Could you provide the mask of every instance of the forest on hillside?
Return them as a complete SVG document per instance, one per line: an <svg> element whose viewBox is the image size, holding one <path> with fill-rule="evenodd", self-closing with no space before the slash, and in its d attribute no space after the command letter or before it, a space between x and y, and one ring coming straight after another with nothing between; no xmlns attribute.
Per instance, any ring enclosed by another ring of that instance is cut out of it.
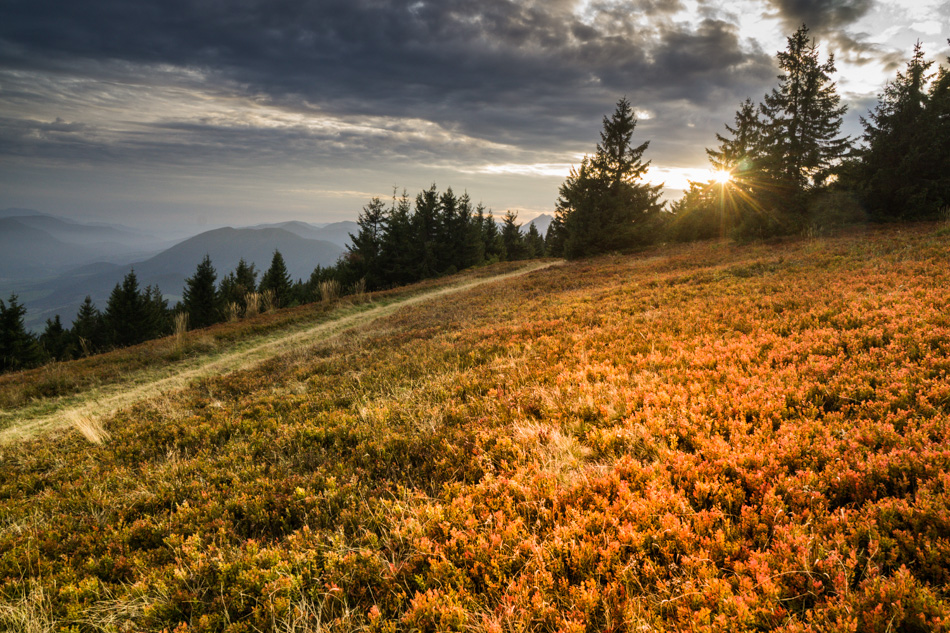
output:
<svg viewBox="0 0 950 633"><path fill-rule="evenodd" d="M660 200L662 186L643 182L650 162L644 158L651 141L633 142L637 121L632 103L624 96L611 116L605 116L597 150L582 160L560 187L554 220L544 236L532 225L523 233L514 213L508 210L500 226L482 204L474 205L467 193L440 192L434 184L411 200L405 191L388 203L375 196L362 210L349 249L333 267L317 267L307 280L292 280L278 251L264 275L243 261L219 280L213 264L206 256L186 283L181 303L171 308L158 287L139 287L133 270L116 286L102 312L87 298L68 328L57 314L38 337L24 328L25 310L15 295L0 301L0 371L11 371L130 345L188 328L199 328L269 310L347 294L395 287L489 263L540 257L580 258L610 252L627 252L658 243L727 237L742 241L792 235L814 235L857 223L950 219L950 63L935 68L918 43L904 69L887 83L875 108L862 119L864 132L859 140L840 136L845 110L834 81L835 63L831 53L822 61L818 45L804 25L787 39L787 50L778 53L779 83L758 103L745 99L723 133L716 134L717 146L706 149L715 179L696 183L668 208Z"/></svg>

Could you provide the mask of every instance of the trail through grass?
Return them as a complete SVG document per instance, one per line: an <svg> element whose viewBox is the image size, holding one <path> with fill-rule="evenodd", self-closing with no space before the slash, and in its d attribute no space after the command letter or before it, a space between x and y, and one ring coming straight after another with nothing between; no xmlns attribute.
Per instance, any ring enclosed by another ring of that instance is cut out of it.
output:
<svg viewBox="0 0 950 633"><path fill-rule="evenodd" d="M137 403L183 389L201 379L248 369L269 359L331 339L346 331L363 326L405 307L474 288L483 284L497 282L549 267L553 262L531 264L512 272L438 288L380 305L349 307L342 310L339 317L300 329L267 334L237 343L225 351L207 354L173 366L156 367L131 373L126 379L55 401L42 401L13 413L12 419L0 432L0 444L17 441L69 426L77 426L81 431L91 425L96 428L99 421Z"/></svg>

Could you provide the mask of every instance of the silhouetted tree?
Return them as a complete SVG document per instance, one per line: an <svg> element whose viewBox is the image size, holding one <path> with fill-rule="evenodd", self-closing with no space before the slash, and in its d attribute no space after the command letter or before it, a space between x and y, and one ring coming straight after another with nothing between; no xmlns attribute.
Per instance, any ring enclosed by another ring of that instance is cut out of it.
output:
<svg viewBox="0 0 950 633"><path fill-rule="evenodd" d="M121 284L117 284L110 295L103 315L108 343L119 348L136 344L148 339L150 332L149 322L150 316L145 299L139 289L138 282L134 270L130 270L123 280Z"/></svg>
<svg viewBox="0 0 950 633"><path fill-rule="evenodd" d="M473 209L470 197L467 192L458 199L458 225L457 229L459 238L457 242L458 255L457 268L460 270L483 263L485 256L485 247L481 235L481 223L484 217L479 217Z"/></svg>
<svg viewBox="0 0 950 633"><path fill-rule="evenodd" d="M198 265L193 276L186 279L186 284L183 290L182 307L188 314L188 321L190 328L197 329L209 326L222 320L222 312L220 298L216 285L217 274L208 254Z"/></svg>
<svg viewBox="0 0 950 633"><path fill-rule="evenodd" d="M270 267L263 275L258 289L262 292L270 290L274 293L276 305L280 307L286 306L291 302L292 288L292 281L281 253L277 250L275 250Z"/></svg>
<svg viewBox="0 0 950 633"><path fill-rule="evenodd" d="M610 118L604 117L601 139L593 156L585 156L579 168L575 168L560 189L556 212L563 226L564 236L564 254L569 257L578 257L610 251L627 249L648 242L656 237L648 233L662 206L658 199L663 185L653 186L641 182L650 164L641 159L650 141L635 146L631 144L637 121L629 101L623 97Z"/></svg>
<svg viewBox="0 0 950 633"><path fill-rule="evenodd" d="M25 329L24 320L26 313L25 307L20 304L16 295L11 293L7 305L0 299L0 371L7 371L25 369L41 364L43 357L42 350L34 336Z"/></svg>
<svg viewBox="0 0 950 633"><path fill-rule="evenodd" d="M160 338L171 333L173 321L173 315L163 294L157 285L149 285L144 289L143 294L145 305L147 329L146 339Z"/></svg>
<svg viewBox="0 0 950 633"><path fill-rule="evenodd" d="M517 213L508 210L505 215L502 227L502 237L508 261L513 261L525 259L529 256L529 252L525 242L524 237L521 232L521 225L517 223Z"/></svg>
<svg viewBox="0 0 950 633"><path fill-rule="evenodd" d="M545 238L545 250L549 257L564 257L564 244L565 240L563 220L560 215L556 215L549 226Z"/></svg>
<svg viewBox="0 0 950 633"><path fill-rule="evenodd" d="M764 167L787 186L791 194L797 194L824 183L833 164L843 156L851 144L847 137L840 137L839 133L846 107L841 105L836 86L831 77L835 70L834 55L829 53L826 63L820 63L817 44L810 38L808 27L804 25L787 39L787 50L777 53L778 64L783 72L779 77L779 85L767 95L761 108L764 120L763 135L767 151L765 156L768 160Z"/></svg>
<svg viewBox="0 0 950 633"><path fill-rule="evenodd" d="M436 185L434 183L429 189L419 193L415 199L414 212L412 218L412 224L414 236L413 242L403 246L411 248L414 254L413 261L415 265L411 275L414 280L433 277L439 272L438 249L439 225L440 221L439 214L440 210L439 195Z"/></svg>
<svg viewBox="0 0 950 633"><path fill-rule="evenodd" d="M107 345L105 327L102 315L92 302L91 297L87 295L81 305L73 322L71 333L74 340L73 356L78 357L95 353L101 350Z"/></svg>
<svg viewBox="0 0 950 633"><path fill-rule="evenodd" d="M490 210L488 212L481 203L477 208L476 213L476 218L480 219L481 235L485 253L485 260L490 263L505 260L507 255L505 249L505 245L497 224Z"/></svg>
<svg viewBox="0 0 950 633"><path fill-rule="evenodd" d="M413 241L415 239L411 214L412 208L408 193L404 190L401 197L397 199L394 191L393 201L389 216L389 223L382 249L383 257L382 270L386 285L402 285L417 280L415 262L416 256L420 251Z"/></svg>
<svg viewBox="0 0 950 633"><path fill-rule="evenodd" d="M363 209L357 220L359 229L356 235L350 234L351 243L348 247L348 255L347 260L352 271L353 282L364 277L368 289L373 290L383 287L384 281L383 262L382 258L384 242L388 225L389 212L380 197L374 197Z"/></svg>
<svg viewBox="0 0 950 633"><path fill-rule="evenodd" d="M928 72L933 62L925 60L922 45L918 42L905 69L886 85L878 104L862 122L864 127L863 146L857 150L858 161L844 170L843 180L856 192L872 219L887 220L934 218L942 207L950 203L950 153L947 136L950 131L946 98L941 103L941 93L949 83L945 69L941 68L932 84L933 75Z"/></svg>
<svg viewBox="0 0 950 633"><path fill-rule="evenodd" d="M527 256L530 258L539 258L545 256L545 241L539 232L535 224L529 224L527 233L524 236L524 241L528 251Z"/></svg>
<svg viewBox="0 0 950 633"><path fill-rule="evenodd" d="M72 357L73 340L70 331L63 327L60 316L58 314L52 319L47 319L44 331L40 336L39 342L46 354L50 359L60 361Z"/></svg>
<svg viewBox="0 0 950 633"><path fill-rule="evenodd" d="M234 303L238 305L241 311L246 310L247 304L246 297L257 290L257 273L254 263L249 264L241 257L235 270L224 276L219 284L218 292L222 307L226 307L229 304Z"/></svg>

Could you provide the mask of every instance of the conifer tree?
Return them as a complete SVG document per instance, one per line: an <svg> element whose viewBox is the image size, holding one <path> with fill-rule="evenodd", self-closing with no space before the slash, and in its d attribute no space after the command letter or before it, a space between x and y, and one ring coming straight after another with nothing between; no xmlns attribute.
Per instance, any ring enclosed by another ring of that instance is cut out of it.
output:
<svg viewBox="0 0 950 633"><path fill-rule="evenodd" d="M838 136L846 106L840 105L840 97L831 76L835 71L834 55L830 53L825 63L820 63L817 44L810 38L808 27L804 25L787 39L788 47L777 54L778 63L783 72L779 77L779 86L766 96L761 108L764 119L764 140L767 148L765 168L778 180L783 181L793 194L803 192L814 186L822 186L833 164L843 157L850 144L849 138Z"/></svg>
<svg viewBox="0 0 950 633"><path fill-rule="evenodd" d="M173 316L168 304L168 300L164 298L163 294L157 285L147 285L143 292L146 316L146 340L163 337L171 333Z"/></svg>
<svg viewBox="0 0 950 633"><path fill-rule="evenodd" d="M545 256L545 240L540 234L535 224L531 223L524 237L525 244L527 248L529 258L539 258Z"/></svg>
<svg viewBox="0 0 950 633"><path fill-rule="evenodd" d="M517 223L517 213L508 210L505 215L502 228L502 239L505 247L506 257L508 261L513 261L526 259L529 255L528 249L525 243L524 237L521 232L521 225Z"/></svg>
<svg viewBox="0 0 950 633"><path fill-rule="evenodd" d="M247 310L247 295L257 291L257 273L254 263L249 264L241 257L235 270L223 277L219 285L218 292L220 302L222 309L229 304L233 303L238 305L241 311Z"/></svg>
<svg viewBox="0 0 950 633"><path fill-rule="evenodd" d="M663 206L659 201L662 185L652 186L641 182L649 166L649 161L643 163L642 156L649 145L649 141L633 147L632 136L638 121L627 98L621 98L611 118L604 117L600 141L593 156L584 158L579 167L574 169L560 189L556 212L563 224L564 236L564 254L569 257L578 257L610 251L627 249L655 238L648 232Z"/></svg>
<svg viewBox="0 0 950 633"><path fill-rule="evenodd" d="M52 319L47 319L44 331L40 336L39 342L46 354L50 359L59 361L64 360L72 356L72 339L70 331L63 326L60 316L58 314Z"/></svg>
<svg viewBox="0 0 950 633"><path fill-rule="evenodd" d="M182 307L188 314L189 327L193 329L200 329L221 321L222 313L219 296L216 285L217 274L207 253L198 265L194 274L186 279L186 283L182 295Z"/></svg>
<svg viewBox="0 0 950 633"><path fill-rule="evenodd" d="M103 317L107 334L107 343L117 347L125 347L139 343L147 339L149 334L149 315L145 299L139 289L137 278L133 268L124 278L121 284L116 285L109 297Z"/></svg>
<svg viewBox="0 0 950 633"><path fill-rule="evenodd" d="M553 257L564 257L564 241L565 241L563 221L560 215L556 215L549 226L545 238L545 250L548 256Z"/></svg>
<svg viewBox="0 0 950 633"><path fill-rule="evenodd" d="M386 285L402 285L416 280L415 271L415 257L418 250L413 242L415 238L413 229L411 213L412 205L405 189L401 197L397 199L394 191L393 200L389 216L389 222L382 249L383 257L382 270Z"/></svg>
<svg viewBox="0 0 950 633"><path fill-rule="evenodd" d="M490 263L506 260L507 255L501 233L491 211L486 209L480 204L477 209L477 216L481 218L481 234L485 252L485 260Z"/></svg>
<svg viewBox="0 0 950 633"><path fill-rule="evenodd" d="M106 344L103 317L93 303L91 297L87 295L80 307L74 320L71 330L73 341L73 356L78 357L95 353L103 349Z"/></svg>
<svg viewBox="0 0 950 633"><path fill-rule="evenodd" d="M458 200L458 226L456 230L458 235L457 246L458 253L457 266L459 270L481 264L485 258L484 244L481 238L481 223L484 219L478 217L473 210L471 199L466 191Z"/></svg>
<svg viewBox="0 0 950 633"><path fill-rule="evenodd" d="M431 278L439 273L438 248L440 213L439 194L435 183L429 189L419 193L415 200L415 206L412 221L414 236L414 242L411 246L414 253L414 269L411 274L413 280Z"/></svg>
<svg viewBox="0 0 950 633"><path fill-rule="evenodd" d="M42 361L42 350L34 336L25 329L24 321L26 313L25 307L20 304L16 295L11 294L6 304L0 299L0 372L24 369L39 365Z"/></svg>
<svg viewBox="0 0 950 633"><path fill-rule="evenodd" d="M896 78L887 84L876 107L862 122L864 127L863 146L857 150L858 164L845 171L845 178L851 177L849 184L857 193L872 219L880 220L935 218L939 209L950 202L947 171L948 165L947 135L950 130L947 125L947 109L941 117L940 86L946 71L941 67L933 84L929 70L933 62L926 60L919 41L903 72L898 72Z"/></svg>
<svg viewBox="0 0 950 633"><path fill-rule="evenodd" d="M712 166L716 170L729 172L735 179L740 179L744 173L754 170L764 151L763 132L763 123L759 116L759 109L750 99L746 99L735 114L734 127L726 123L725 127L730 137L717 133L715 138L720 142L717 149L706 148L706 152Z"/></svg>
<svg viewBox="0 0 950 633"><path fill-rule="evenodd" d="M384 274L382 268L383 245L387 229L389 213L385 205L379 197L374 197L363 209L357 220L359 228L357 235L350 234L351 243L348 247L348 261L352 270L353 281L365 277L367 289L374 290L384 286Z"/></svg>
<svg viewBox="0 0 950 633"><path fill-rule="evenodd" d="M275 250L270 267L263 275L258 289L262 292L270 290L274 293L275 301L277 306L282 307L289 305L292 299L292 290L293 284L285 263L283 258L279 250Z"/></svg>

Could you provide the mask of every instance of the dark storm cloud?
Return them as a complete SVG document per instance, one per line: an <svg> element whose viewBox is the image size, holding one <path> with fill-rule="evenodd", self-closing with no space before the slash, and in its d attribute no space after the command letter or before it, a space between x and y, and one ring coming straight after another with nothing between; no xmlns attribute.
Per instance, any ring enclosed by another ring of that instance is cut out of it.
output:
<svg viewBox="0 0 950 633"><path fill-rule="evenodd" d="M770 0L771 4L777 9L787 26L795 29L803 23L808 25L810 29L822 32L847 27L866 15L874 4L874 0Z"/></svg>
<svg viewBox="0 0 950 633"><path fill-rule="evenodd" d="M770 4L775 8L790 34L803 24L807 25L813 35L831 42L837 52L843 53L850 63L860 64L876 60L885 54L880 48L848 33L847 28L869 13L875 4L875 0L769 0Z"/></svg>
<svg viewBox="0 0 950 633"><path fill-rule="evenodd" d="M695 31L666 19L681 6L678 0L594 1L578 16L572 1L457 0L423 1L411 0L244 0L240 2L185 0L58 2L50 0L7 0L0 30L0 65L27 71L103 73L124 63L132 71L168 67L200 69L205 82L285 108L349 115L380 115L422 118L480 138L527 147L550 148L590 138L592 130L578 122L595 122L624 93L640 107L659 109L664 98L689 99L701 108L725 97L731 102L762 92L774 74L769 56L744 50L730 25L707 19ZM640 25L643 16L654 18L649 28Z"/></svg>

